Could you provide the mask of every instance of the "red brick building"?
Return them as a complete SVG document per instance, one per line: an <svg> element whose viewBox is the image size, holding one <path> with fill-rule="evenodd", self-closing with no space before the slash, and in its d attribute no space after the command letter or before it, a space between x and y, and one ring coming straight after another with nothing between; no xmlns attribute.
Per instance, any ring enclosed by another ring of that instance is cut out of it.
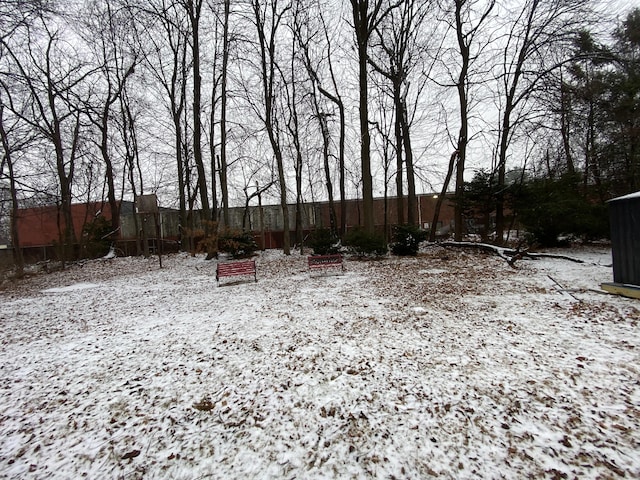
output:
<svg viewBox="0 0 640 480"><path fill-rule="evenodd" d="M58 206L49 206L19 209L17 222L20 244L27 259L34 260L57 258L55 247L60 243L60 233L64 227L64 222ZM79 245L83 242L82 234L84 225L91 222L98 216L102 216L107 220L111 221L111 210L109 204L104 202L92 202L72 205L72 213L75 235ZM265 248L282 248L284 235L281 207L276 205L265 205L262 209ZM393 225L397 224L397 197L391 197L385 200L381 198L374 199L374 218L377 231L383 232L386 226L388 233ZM254 205L247 208L246 216L244 207L233 207L230 213L231 227L242 228L244 220L248 220L245 227L256 232L256 241L262 247L262 238L259 220L260 216L259 207ZM136 236L133 220L134 210L132 202L120 202L120 221L121 229L113 234L113 239L121 244L124 251L129 251L125 244L131 243ZM328 202L319 202L315 204L306 204L302 220L303 230L307 233L315 228L330 227ZM159 219L161 226L160 230L163 243L169 240L177 240L180 234L179 217L177 210L160 209ZM432 195L418 195L416 218L421 228L430 229L438 197ZM346 201L347 211L346 226L348 230L361 224L362 201L354 199ZM453 225L453 205L448 201L444 201L436 228L446 233ZM289 206L292 241L295 227L295 205ZM337 219L337 226L340 227L340 201L334 203ZM147 235L150 241L156 241L155 229L149 229ZM138 222L139 226L144 222Z"/></svg>
<svg viewBox="0 0 640 480"><path fill-rule="evenodd" d="M19 209L17 223L20 247L40 247L53 245L60 242L60 235L64 228L64 220L58 206L48 206ZM78 241L81 237L83 226L92 221L96 216L103 215L107 220L111 220L111 210L108 203L96 202L81 204L75 204L71 206L71 213L73 220L75 236Z"/></svg>

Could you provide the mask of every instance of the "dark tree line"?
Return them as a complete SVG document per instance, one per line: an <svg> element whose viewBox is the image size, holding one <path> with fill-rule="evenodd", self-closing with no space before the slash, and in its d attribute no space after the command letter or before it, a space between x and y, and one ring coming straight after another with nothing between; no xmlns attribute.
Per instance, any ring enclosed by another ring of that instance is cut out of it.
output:
<svg viewBox="0 0 640 480"><path fill-rule="evenodd" d="M613 33L614 44L608 45L599 43L589 31L582 31L576 43L576 56L581 59L569 65L566 79L562 86L568 102L570 117L565 120L567 124L566 143L567 173L572 171L571 163L582 171L584 185L594 185L598 197L602 202L614 196L636 191L640 186L640 120L637 113L640 106L640 8L629 13Z"/></svg>
<svg viewBox="0 0 640 480"><path fill-rule="evenodd" d="M606 200L638 190L640 165L640 124L637 114L640 104L640 9L630 11L613 31L613 43L599 43L595 34L583 29L572 39L572 57L555 72L547 77L544 84L544 124L535 127L540 140L529 169L511 171L506 182L501 182L493 170L484 169L477 172L472 181L465 183L465 197L460 203L469 215L477 219L473 229L487 238L494 229L496 199L500 197L519 223L533 236L533 240L546 245L555 245L563 235L573 235L589 239L606 237L609 231Z"/></svg>

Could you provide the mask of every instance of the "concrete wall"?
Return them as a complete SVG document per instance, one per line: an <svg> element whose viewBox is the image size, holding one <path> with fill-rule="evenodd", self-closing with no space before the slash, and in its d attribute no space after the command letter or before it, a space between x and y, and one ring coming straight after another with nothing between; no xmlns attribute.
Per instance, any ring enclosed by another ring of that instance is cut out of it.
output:
<svg viewBox="0 0 640 480"><path fill-rule="evenodd" d="M41 249L48 249L58 241L58 211L55 206L21 209L19 220L21 247L37 252L37 256L42 257ZM261 231L260 212L262 211L265 235L265 246L274 248L281 247L284 236L282 210L279 205L264 205L261 210L257 205L250 205L246 211L244 207L230 208L230 227L238 229L247 229L259 235ZM132 202L122 202L121 209L119 239L124 242L131 241L137 237L135 219L138 219L138 230L144 229L148 240L156 239L156 229L153 214L136 214ZM304 204L302 214L302 229L307 232L317 228L329 228L329 206L327 201L314 204ZM79 204L72 207L74 218L74 224L78 237L84 223L92 220L97 215L103 215L107 220L111 218L108 204L97 203ZM387 227L397 224L397 199L392 197L387 199L374 199L374 216L377 230L382 232L386 223ZM170 241L175 241L182 237L178 210L160 209L158 216L160 224L161 237ZM422 228L429 228L432 220L436 199L433 195L419 195L416 216ZM362 200L347 200L347 230L361 224ZM453 221L453 205L445 201L442 208L438 227L450 228ZM289 205L289 215L290 235L295 229L296 205ZM202 228L198 212L193 212L192 228ZM337 225L340 226L340 202L335 202ZM47 256L52 252L45 251Z"/></svg>

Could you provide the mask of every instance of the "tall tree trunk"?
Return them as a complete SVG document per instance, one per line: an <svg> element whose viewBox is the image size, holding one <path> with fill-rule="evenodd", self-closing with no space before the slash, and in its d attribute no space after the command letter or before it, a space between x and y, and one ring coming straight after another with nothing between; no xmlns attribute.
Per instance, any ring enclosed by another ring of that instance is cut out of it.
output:
<svg viewBox="0 0 640 480"><path fill-rule="evenodd" d="M584 176L588 178L588 172L591 171L593 180L596 186L596 190L602 203L604 203L606 195L602 183L602 177L598 160L596 143L595 102L593 99L589 99L587 122L587 135L585 148L586 162L586 169L587 175ZM585 178L585 185L587 180Z"/></svg>
<svg viewBox="0 0 640 480"><path fill-rule="evenodd" d="M304 251L303 213L302 181L303 177L302 173L303 161L301 151L296 147L295 175L296 173L296 199L295 222L295 230L296 242L299 246L301 256Z"/></svg>
<svg viewBox="0 0 640 480"><path fill-rule="evenodd" d="M181 111L176 111L172 116L174 124L175 133L174 144L176 158L178 178L178 188L180 228L180 233L181 241L187 227L186 189L186 181L185 177L186 171L184 159L182 153L182 146Z"/></svg>
<svg viewBox="0 0 640 480"><path fill-rule="evenodd" d="M117 11L113 10L110 0L104 1L103 19L107 22L99 31L94 32L96 44L100 47L97 57L100 64L100 70L106 85L106 95L100 102L100 107L88 106L90 119L100 132L100 142L98 146L105 166L105 178L107 186L107 197L111 212L111 223L114 231L118 231L120 224L120 205L115 186L115 170L110 147L112 108L121 97L129 79L135 73L136 58L131 59L131 65L126 69L124 62L124 49L120 47L116 33L116 24L123 19L117 17Z"/></svg>
<svg viewBox="0 0 640 480"><path fill-rule="evenodd" d="M373 182L371 170L370 147L370 135L368 123L368 83L366 61L366 44L358 46L358 54L360 58L359 79L360 93L359 98L360 110L359 115L361 139L361 166L363 202L362 206L363 214L363 225L366 232L370 233L374 233L373 189Z"/></svg>
<svg viewBox="0 0 640 480"><path fill-rule="evenodd" d="M346 126L344 105L342 99L338 93L334 95L325 90L322 86L318 85L320 93L331 101L338 107L339 115L339 131L338 158L340 201L340 220L339 233L342 237L346 231L347 204L346 199L345 170L345 132ZM325 160L325 175L327 179L327 187L329 195L330 209L330 215L333 215L332 232L335 227L335 233L338 233L337 221L335 207L335 202L333 196L333 186L328 176L328 156L329 138L328 125L324 117L324 125L323 138L323 153ZM334 79L334 85L337 93L337 85Z"/></svg>
<svg viewBox="0 0 640 480"><path fill-rule="evenodd" d="M120 226L120 204L116 194L115 179L115 172L109 146L109 139L110 129L109 125L112 114L111 108L113 104L121 99L128 77L134 73L134 64L132 64L123 77L118 79L118 83L112 86L112 80L107 66L104 67L105 75L108 85L108 92L98 119L94 120L94 124L98 127L101 136L100 141L99 148L105 167L105 177L107 185L107 197L111 212L111 224L113 231L118 231ZM133 125L129 125L127 121L129 127L133 128ZM115 85L115 91L112 90ZM124 130L127 126L123 126Z"/></svg>
<svg viewBox="0 0 640 480"><path fill-rule="evenodd" d="M371 235L374 231L373 190L373 182L371 170L370 145L370 135L368 121L368 45L370 33L369 22L369 2L365 0L351 0L355 32L356 34L357 50L359 66L358 72L359 90L359 121L360 125L362 193L363 197L362 203L363 221L364 230Z"/></svg>
<svg viewBox="0 0 640 480"><path fill-rule="evenodd" d="M187 43L185 38L183 47L181 60L180 64L181 80L180 84L176 83L178 71L177 66L172 75L171 97L172 101L172 114L175 130L175 137L176 159L178 171L180 220L182 228L182 234L188 231L192 231L191 203L188 204L188 200L190 188L189 173L189 160L186 147L185 134L183 130L183 113L185 117L184 125L186 125L186 116L185 107L187 99L186 85L187 75L187 62L186 53ZM191 244L191 232L188 236L189 251L195 250ZM179 101L175 103L177 93Z"/></svg>
<svg viewBox="0 0 640 480"><path fill-rule="evenodd" d="M129 183L133 194L133 198L134 206L137 205L138 191L136 187L135 172L138 171L139 186L139 193L144 193L143 177L140 168L138 150L138 146L133 116L131 112L130 104L125 91L120 98L120 108L122 119L121 133L125 151L125 159L127 167ZM133 219L136 236L136 255L142 255L142 240L138 232L140 232L138 215L134 214Z"/></svg>
<svg viewBox="0 0 640 480"><path fill-rule="evenodd" d="M283 247L283 252L286 256L291 254L290 231L289 212L288 208L286 179L284 169L284 160L280 143L279 132L275 118L275 76L277 68L275 56L276 50L276 39L278 26L284 12L277 12L277 1L271 0L270 5L272 17L269 31L267 37L266 22L261 11L261 0L252 0L252 7L254 12L259 43L260 53L260 70L264 108L263 120L277 165L278 177L280 189L280 204L283 217L283 228L284 232Z"/></svg>
<svg viewBox="0 0 640 480"><path fill-rule="evenodd" d="M344 236L346 232L347 212L346 185L345 158L345 146L346 128L345 109L343 101L338 89L337 81L333 66L331 59L331 47L326 26L322 18L323 27L328 44L329 71L335 94L330 95L319 86L320 92L328 98L338 107L339 115L339 134L338 157L339 179L340 201L340 235Z"/></svg>
<svg viewBox="0 0 640 480"><path fill-rule="evenodd" d="M278 177L280 189L280 202L283 219L283 229L284 233L283 244L283 253L286 255L290 255L291 251L290 230L289 211L288 207L286 181L284 170L284 159L278 142L272 134L270 134L271 143L274 150L274 154L276 159L278 173Z"/></svg>
<svg viewBox="0 0 640 480"><path fill-rule="evenodd" d="M104 117L103 124L104 128L101 128L101 135L100 150L103 161L105 165L105 175L107 186L107 197L111 212L111 222L113 230L118 230L120 225L119 216L119 204L116 198L115 183L115 173L109 152L108 139L108 128L106 125L109 113L107 109Z"/></svg>
<svg viewBox="0 0 640 480"><path fill-rule="evenodd" d="M411 143L409 123L407 110L406 99L403 97L401 104L401 111L403 140L404 146L407 175L408 192L407 199L407 207L408 211L407 216L407 222L412 225L416 224L418 220L416 219L417 209L417 199L415 181L415 174L412 148Z"/></svg>
<svg viewBox="0 0 640 480"><path fill-rule="evenodd" d="M218 169L216 166L216 162L220 163L219 157L216 153L215 134L215 125L216 121L215 117L216 113L216 108L217 99L216 99L218 83L215 79L217 62L214 57L213 64L213 70L212 74L214 79L212 83L211 94L211 105L209 123L209 147L210 163L211 185L211 219L218 220L217 180L217 175Z"/></svg>
<svg viewBox="0 0 640 480"><path fill-rule="evenodd" d="M468 108L467 83L470 60L470 49L463 31L462 8L465 2L464 0L456 0L456 28L458 44L462 63L456 86L459 100L460 122L460 127L457 144L457 156L456 179L455 195L456 199L454 210L454 241L462 241L463 222L464 173L468 140Z"/></svg>
<svg viewBox="0 0 640 480"><path fill-rule="evenodd" d="M202 80L200 72L199 30L199 26L202 4L202 0L188 0L187 5L192 31L192 46L193 92L193 151L194 161L197 172L197 180L200 197L202 212L202 218L205 237L208 237L211 233L211 221L212 219L208 194L207 182L202 150L201 93L201 86ZM212 259L216 252L214 251L208 251L206 259ZM209 245L210 241L205 243Z"/></svg>
<svg viewBox="0 0 640 480"><path fill-rule="evenodd" d="M171 52L170 69L168 77L163 69L151 68L157 79L164 89L169 100L169 108L174 130L174 143L178 187L179 229L179 238L182 250L191 250L189 243L189 217L187 213L187 200L188 194L187 177L187 157L185 153L183 135L183 117L186 101L186 87L189 68L187 64L188 33L184 20L178 13L180 8L186 9L173 2L171 6L167 6L168 0L162 0L153 14L159 19L162 32L166 37L166 44ZM161 44L156 47L159 57L155 63L161 64L165 61L169 62L162 53Z"/></svg>
<svg viewBox="0 0 640 480"><path fill-rule="evenodd" d="M346 185L345 162L345 131L346 127L345 114L345 109L341 99L340 98L339 109L340 126L339 143L339 177L340 199L340 232L341 236L344 236L346 232L347 212Z"/></svg>
<svg viewBox="0 0 640 480"><path fill-rule="evenodd" d="M318 74L311 60L309 50L309 38L303 39L299 28L294 32L302 48L304 55L303 59L307 70L312 80L317 87L320 93L337 107L339 112L338 166L339 185L340 195L340 221L339 232L340 236L344 235L346 231L347 212L346 193L345 158L345 111L344 104L340 95L332 61L332 44L324 18L320 9L319 14L326 43L326 57L328 61L328 68L330 77L333 87L333 94L323 87ZM319 108L316 108L316 112L319 112ZM335 206L333 210L335 216Z"/></svg>
<svg viewBox="0 0 640 480"><path fill-rule="evenodd" d="M295 150L295 163L294 168L295 172L296 196L295 219L295 234L296 242L299 246L301 255L304 251L303 214L303 197L302 193L303 167L303 158L300 137L298 110L297 83L296 72L296 60L298 59L296 37L295 33L292 37L290 61L290 76L286 90L288 103L289 117L287 123L287 127L291 136ZM315 111L317 111L317 103L315 87L312 94ZM297 8L294 14L296 21L299 13Z"/></svg>
<svg viewBox="0 0 640 480"><path fill-rule="evenodd" d="M456 161L459 161L459 152L455 151L450 158L447 174L446 174L441 193L438 197L430 230L429 239L430 242L434 242L436 238L436 234L437 226L442 205L445 199L448 187L453 174L454 169L456 169Z"/></svg>
<svg viewBox="0 0 640 480"><path fill-rule="evenodd" d="M571 150L570 135L570 127L571 121L570 117L571 105L571 101L570 96L567 91L568 87L564 82L561 75L560 81L561 85L560 91L561 95L560 115L561 127L561 132L565 156L567 171L570 175L575 173L575 166Z"/></svg>
<svg viewBox="0 0 640 480"><path fill-rule="evenodd" d="M223 220L225 225L229 225L229 200L227 170L228 172L227 151L227 93L228 84L227 75L229 56L229 28L230 6L230 0L224 0L223 48L221 90L221 107L220 130L221 139L219 172L222 200Z"/></svg>
<svg viewBox="0 0 640 480"><path fill-rule="evenodd" d="M327 123L326 114L319 111L319 107L314 96L314 100L316 111L320 125L323 143L323 159L326 187L328 196L330 228L332 235L337 235L337 230L336 213L334 201L333 184L331 177L331 171L329 161L329 143L330 141Z"/></svg>
<svg viewBox="0 0 640 480"><path fill-rule="evenodd" d="M68 170L66 164L64 151L61 134L60 123L55 110L55 101L52 94L50 96L50 104L54 120L53 135L53 139L55 147L57 172L59 181L60 193L61 229L62 267L65 268L66 262L72 258L73 249L76 243L76 237L72 213L72 188L74 175L75 149L79 140L79 135L80 123L79 114L76 114L76 124L74 128L72 152L70 156Z"/></svg>
<svg viewBox="0 0 640 480"><path fill-rule="evenodd" d="M7 132L4 125L4 106L0 98L0 140L5 153L2 163L6 163L8 171L9 185L11 201L11 219L10 224L11 236L11 240L13 248L13 257L15 270L17 278L22 278L24 271L24 258L20 242L18 226L19 210L19 205L17 191L17 187L15 175L12 155Z"/></svg>
<svg viewBox="0 0 640 480"><path fill-rule="evenodd" d="M403 145L404 147L403 134L402 101L401 94L401 80L397 76L393 76L393 96L395 111L394 127L395 131L396 155L396 184L397 206L397 220L400 225L405 224L405 212L403 176L404 165L403 158Z"/></svg>

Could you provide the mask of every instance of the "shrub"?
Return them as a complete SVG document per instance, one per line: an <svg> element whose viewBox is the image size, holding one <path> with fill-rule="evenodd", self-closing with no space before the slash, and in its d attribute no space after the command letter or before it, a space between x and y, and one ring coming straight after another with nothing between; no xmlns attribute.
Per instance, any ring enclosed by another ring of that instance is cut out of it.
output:
<svg viewBox="0 0 640 480"><path fill-rule="evenodd" d="M426 240L427 236L427 232L414 225L396 225L393 230L392 242L390 246L391 251L394 255L403 256L413 256L417 255L420 243Z"/></svg>
<svg viewBox="0 0 640 480"><path fill-rule="evenodd" d="M207 252L207 258L210 259L216 256L218 251L219 240L217 231L218 223L211 220L203 222L207 232L205 235L205 230L196 230L192 232L193 238L196 242L196 250L199 252Z"/></svg>
<svg viewBox="0 0 640 480"><path fill-rule="evenodd" d="M226 229L218 233L218 251L223 252L230 253L232 256L237 257L249 256L255 252L258 248L252 234L249 232L236 229Z"/></svg>
<svg viewBox="0 0 640 480"><path fill-rule="evenodd" d="M111 222L107 220L102 216L98 216L90 222L85 224L82 231L84 242L83 256L87 258L98 258L107 254L110 248L111 243L109 237L112 227Z"/></svg>
<svg viewBox="0 0 640 480"><path fill-rule="evenodd" d="M388 249L387 244L382 235L376 233L370 234L361 229L355 229L347 233L344 239L344 243L348 247L350 251L360 256L382 256L387 254Z"/></svg>
<svg viewBox="0 0 640 480"><path fill-rule="evenodd" d="M308 246L313 249L313 253L316 255L334 254L339 252L340 245L339 239L332 233L330 229L316 229L311 234L307 242Z"/></svg>
<svg viewBox="0 0 640 480"><path fill-rule="evenodd" d="M609 231L608 219L606 206L590 200L582 191L580 177L568 174L558 179L538 179L531 181L524 185L518 196L516 205L518 217L530 236L530 240L542 246L554 247L560 244L562 236L576 236L587 240L606 237Z"/></svg>

